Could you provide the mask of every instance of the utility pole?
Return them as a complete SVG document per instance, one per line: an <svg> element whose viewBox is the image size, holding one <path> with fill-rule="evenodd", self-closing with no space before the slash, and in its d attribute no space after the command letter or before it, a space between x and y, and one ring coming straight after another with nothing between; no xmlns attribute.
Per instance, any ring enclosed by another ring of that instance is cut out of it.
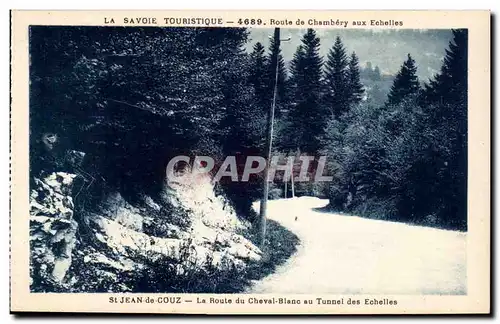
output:
<svg viewBox="0 0 500 324"><path fill-rule="evenodd" d="M272 144L273 128L275 109L277 94L279 71L279 61L280 35L280 28L275 28L274 33L274 41L277 49L273 55L271 63L274 64L275 70L275 77L272 104L268 113L267 133L265 149L266 149L265 153L266 165L264 171L263 196L261 200L260 209L260 244L263 248L265 244L266 226L266 216L269 188L269 165L272 152ZM289 38L284 41L291 39Z"/></svg>
<svg viewBox="0 0 500 324"><path fill-rule="evenodd" d="M286 200L287 196L287 186L288 180L284 177L285 182L284 185L284 197Z"/></svg>

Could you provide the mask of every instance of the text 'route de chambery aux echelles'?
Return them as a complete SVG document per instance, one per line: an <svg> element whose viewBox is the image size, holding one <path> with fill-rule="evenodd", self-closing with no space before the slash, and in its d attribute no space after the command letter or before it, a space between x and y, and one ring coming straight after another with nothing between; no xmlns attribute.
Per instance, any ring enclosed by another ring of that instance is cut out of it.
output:
<svg viewBox="0 0 500 324"><path fill-rule="evenodd" d="M361 20L343 20L334 18L326 19L317 19L313 18L303 19L280 19L270 18L266 23L266 19L253 19L247 21L259 21L258 25L283 26L329 26L337 28L341 26L341 28L366 26L375 27L403 27L403 21L397 20L383 20L379 19ZM130 25L134 24L149 25L157 25L161 22L167 25L194 25L221 26L228 22L219 17L164 17L160 19L153 17L126 17L122 20L124 24ZM111 17L104 17L104 24L115 24L115 19ZM246 20L240 19L241 25Z"/></svg>
<svg viewBox="0 0 500 324"><path fill-rule="evenodd" d="M271 25L276 26L290 26L294 25L303 26L305 25L310 26L321 26L342 27L346 28L349 27L370 26L375 27L379 27L383 26L388 27L399 27L403 26L403 21L374 19L370 20L350 20L331 19L323 20L311 18L312 19L298 19L295 21L287 19L270 19L269 21Z"/></svg>

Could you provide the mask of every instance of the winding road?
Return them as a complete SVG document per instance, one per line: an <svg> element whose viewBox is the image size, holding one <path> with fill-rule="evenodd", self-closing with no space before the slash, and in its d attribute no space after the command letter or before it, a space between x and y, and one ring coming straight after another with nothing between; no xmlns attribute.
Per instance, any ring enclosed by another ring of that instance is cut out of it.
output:
<svg viewBox="0 0 500 324"><path fill-rule="evenodd" d="M253 283L249 289L250 293L312 293L345 294L466 294L466 233L363 218L339 214L321 212L317 209L325 206L329 201L310 197L302 197L269 201L268 216L286 227L297 235L301 241L297 252L273 274ZM258 203L253 206L258 209Z"/></svg>

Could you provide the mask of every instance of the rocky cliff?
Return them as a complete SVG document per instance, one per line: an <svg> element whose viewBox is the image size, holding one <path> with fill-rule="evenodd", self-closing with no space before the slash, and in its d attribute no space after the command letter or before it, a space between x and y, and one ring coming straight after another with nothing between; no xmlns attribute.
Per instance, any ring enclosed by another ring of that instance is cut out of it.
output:
<svg viewBox="0 0 500 324"><path fill-rule="evenodd" d="M78 194L80 199L87 193L76 180L81 176L76 173L52 172L43 174L33 179L30 196L30 231L32 291L119 292L128 291L147 292L222 292L231 290L226 281L237 280L251 262L260 260L261 252L256 246L242 235L249 227L248 223L239 219L226 199L222 196L215 194L214 189L208 178L167 185L158 199L143 195L142 203L133 205L126 201L119 192L109 192L100 201L96 209L75 208L74 197Z"/></svg>

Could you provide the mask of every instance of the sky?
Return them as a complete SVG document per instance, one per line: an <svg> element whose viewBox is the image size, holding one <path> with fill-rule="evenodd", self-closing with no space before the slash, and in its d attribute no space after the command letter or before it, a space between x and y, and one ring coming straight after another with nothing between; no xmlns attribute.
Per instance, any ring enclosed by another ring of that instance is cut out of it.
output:
<svg viewBox="0 0 500 324"><path fill-rule="evenodd" d="M417 74L422 81L426 81L440 70L447 46L452 37L451 30L388 30L358 29L323 29L319 28L315 30L321 41L320 53L324 58L333 45L336 37L340 36L349 54L355 51L360 61L360 66L365 66L367 62L371 62L373 66L378 66L383 74L396 74L409 52L416 61L418 70ZM303 29L283 29L281 31L281 39L292 37L290 41L282 42L281 46L283 55L288 64L297 48L301 43L302 35L307 31ZM270 41L269 35L273 35L273 29L251 29L246 49L250 52L255 42L261 42L267 49Z"/></svg>

